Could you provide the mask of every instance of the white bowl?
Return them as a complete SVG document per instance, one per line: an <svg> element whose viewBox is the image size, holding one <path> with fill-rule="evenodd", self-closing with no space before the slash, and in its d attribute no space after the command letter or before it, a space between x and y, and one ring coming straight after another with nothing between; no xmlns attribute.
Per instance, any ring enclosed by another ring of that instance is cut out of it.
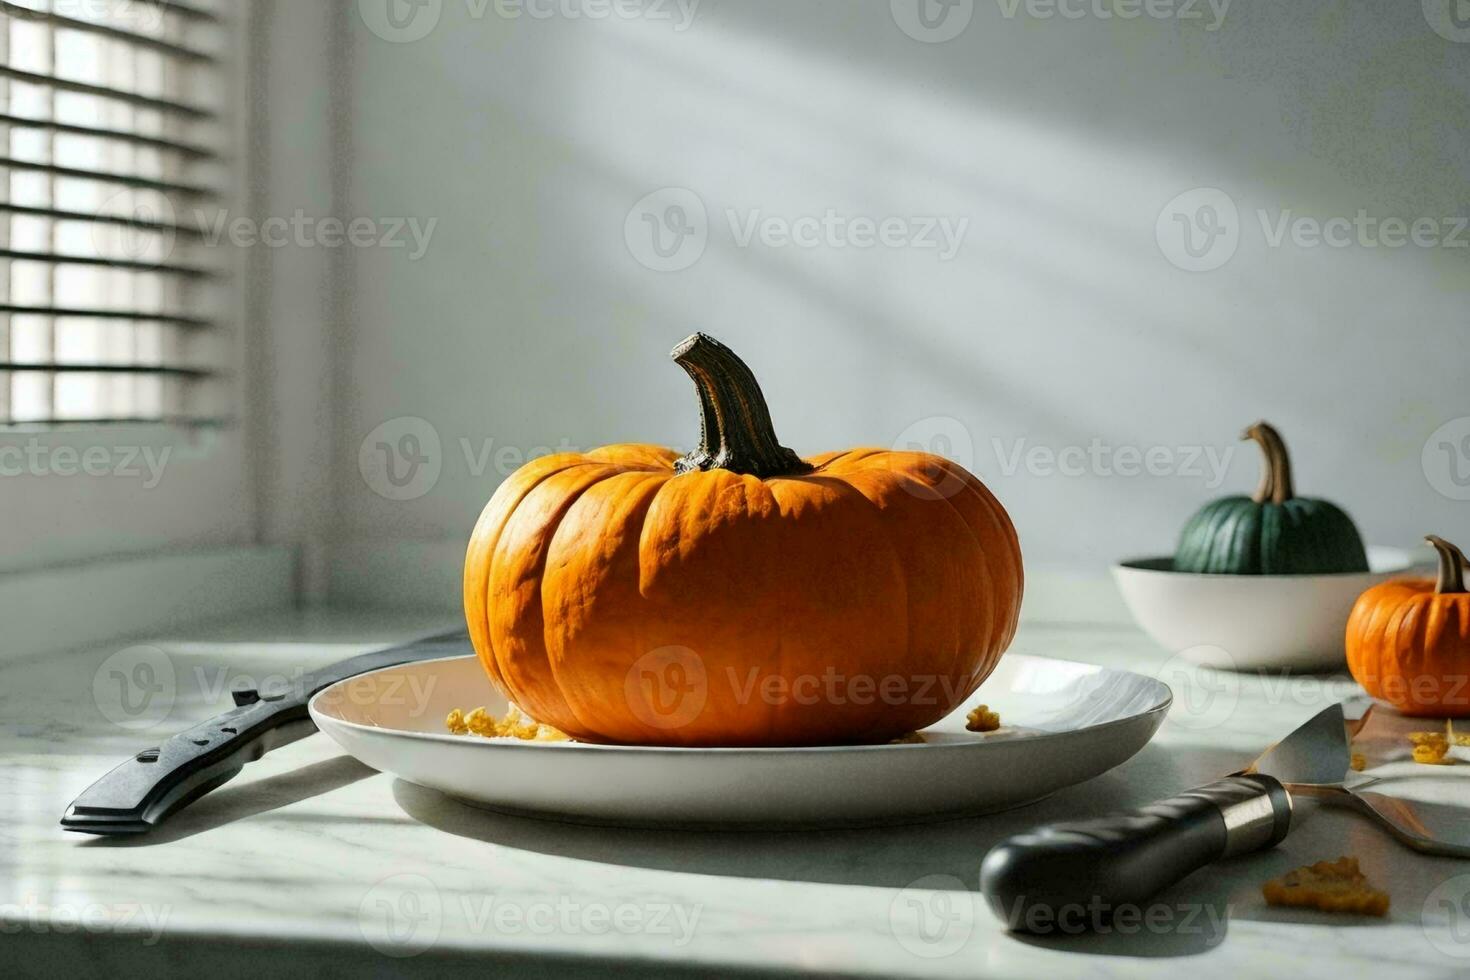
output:
<svg viewBox="0 0 1470 980"><path fill-rule="evenodd" d="M1113 574L1125 602L1138 625L1159 644L1187 661L1209 667L1242 670L1265 669L1331 670L1345 667L1344 637L1347 620L1357 597L1370 586L1408 572L1414 565L1411 553L1400 549L1373 547L1368 549L1370 572L1308 575L1236 575L1174 572L1172 557L1135 559L1114 565Z"/></svg>

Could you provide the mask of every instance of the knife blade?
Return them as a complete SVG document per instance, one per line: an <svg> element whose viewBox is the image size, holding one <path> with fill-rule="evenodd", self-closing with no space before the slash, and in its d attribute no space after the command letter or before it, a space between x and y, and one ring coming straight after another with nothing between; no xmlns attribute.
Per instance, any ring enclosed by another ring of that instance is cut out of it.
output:
<svg viewBox="0 0 1470 980"><path fill-rule="evenodd" d="M1291 791L1305 791L1310 787L1340 787L1351 767L1350 725L1342 704L1335 704L1320 712L1294 731L1285 739L1269 748L1240 774L1256 773L1274 777Z"/></svg>
<svg viewBox="0 0 1470 980"><path fill-rule="evenodd" d="M263 694L257 690L232 691L235 708L135 754L96 781L70 805L59 823L66 830L99 835L127 835L147 832L181 808L236 776L247 762L317 731L306 707L311 697L331 684L367 672L400 664L460 655L471 651L467 633L463 629L431 635L402 645L358 655L305 674L288 692Z"/></svg>
<svg viewBox="0 0 1470 980"><path fill-rule="evenodd" d="M1332 704L1264 753L1250 767L1210 784L1127 813L1050 825L1009 837L990 850L981 863L980 886L991 907L1011 931L1043 933L1055 930L1070 910L1093 912L1138 906L1195 870L1222 858L1269 848L1286 838L1294 818L1292 792L1341 785L1350 768L1349 732L1342 705Z"/></svg>

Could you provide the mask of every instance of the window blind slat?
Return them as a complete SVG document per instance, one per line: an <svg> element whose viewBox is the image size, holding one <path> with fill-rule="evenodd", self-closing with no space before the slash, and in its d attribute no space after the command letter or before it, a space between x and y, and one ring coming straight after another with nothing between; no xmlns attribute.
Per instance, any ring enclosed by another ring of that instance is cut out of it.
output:
<svg viewBox="0 0 1470 980"><path fill-rule="evenodd" d="M139 310L119 310L66 307L55 307L0 304L0 314L32 315L36 316L157 322L181 327L201 329L212 326L213 322L207 319L164 312L154 312Z"/></svg>
<svg viewBox="0 0 1470 980"><path fill-rule="evenodd" d="M35 418L20 419L7 423L8 427L24 430L33 429L64 429L70 427L92 427L108 425L162 425L187 428L224 428L234 425L235 421L231 417L175 415L157 415L153 416L114 416Z"/></svg>
<svg viewBox="0 0 1470 980"><path fill-rule="evenodd" d="M120 141L175 153L197 160L216 159L218 155L211 149L184 142L165 139L122 130L90 127L60 122L48 119L37 119L0 113L0 125L24 129L36 129L108 140Z"/></svg>
<svg viewBox="0 0 1470 980"><path fill-rule="evenodd" d="M149 178L125 173L90 170L59 166L52 164L0 156L0 169L14 169L38 172L74 179L88 180L193 197L212 197L217 195L211 188Z"/></svg>
<svg viewBox="0 0 1470 980"><path fill-rule="evenodd" d="M50 362L25 363L21 362L0 362L0 371L27 372L50 374L84 373L89 374L142 374L173 377L193 380L217 376L219 372L207 369L178 366L130 364L81 364Z"/></svg>
<svg viewBox="0 0 1470 980"><path fill-rule="evenodd" d="M177 0L134 0L137 2L160 9L167 13L173 13L190 20L208 23L224 23L223 18L213 11Z"/></svg>
<svg viewBox="0 0 1470 980"><path fill-rule="evenodd" d="M215 60L212 54L163 39L132 32L101 23L73 18L60 13L30 8L5 0L0 0L0 15L7 15L19 19L43 23L55 28L79 31L123 42L138 47L156 51L183 60L194 62L209 63Z"/></svg>
<svg viewBox="0 0 1470 980"><path fill-rule="evenodd" d="M43 263L99 266L143 272L154 272L193 278L214 278L221 275L213 270L195 266L170 263L155 263L98 256L73 255L44 252L31 252L6 249L0 249L0 259L10 259Z"/></svg>
<svg viewBox="0 0 1470 980"><path fill-rule="evenodd" d="M31 207L0 201L0 211L43 218L123 226L138 230L198 237L202 237L204 232L201 228L137 217L83 212L43 207Z"/></svg>
<svg viewBox="0 0 1470 980"><path fill-rule="evenodd" d="M148 96L136 92L85 83L55 76L24 71L4 65L0 67L0 76L35 85L108 99L195 119L212 119L216 115L212 110L191 104Z"/></svg>

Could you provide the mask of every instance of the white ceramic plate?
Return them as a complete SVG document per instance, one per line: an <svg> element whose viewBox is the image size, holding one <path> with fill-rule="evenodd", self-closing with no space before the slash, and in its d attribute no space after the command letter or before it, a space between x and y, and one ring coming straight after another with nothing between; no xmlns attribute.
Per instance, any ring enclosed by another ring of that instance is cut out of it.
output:
<svg viewBox="0 0 1470 980"><path fill-rule="evenodd" d="M1369 547L1369 572L1311 575L1236 575L1175 572L1172 557L1138 559L1113 566L1114 578L1129 609L1139 626L1162 646L1188 660L1208 667L1240 670L1267 669L1331 670L1345 667L1344 639L1347 620L1357 597L1370 586L1410 571L1414 561L1411 553L1397 548Z"/></svg>
<svg viewBox="0 0 1470 980"><path fill-rule="evenodd" d="M318 693L310 703L311 715L320 729L369 766L486 808L583 822L655 825L842 825L899 822L1001 810L1032 801L1116 767L1144 746L1161 723L1172 698L1168 686L1152 678L1092 665L1014 654L1006 656L969 703L924 732L925 744L796 748L678 748L535 742L452 735L443 726L450 709L484 706L494 715L508 708L472 656L395 666L343 681ZM1001 712L1002 729L982 735L964 731L967 710L982 702Z"/></svg>

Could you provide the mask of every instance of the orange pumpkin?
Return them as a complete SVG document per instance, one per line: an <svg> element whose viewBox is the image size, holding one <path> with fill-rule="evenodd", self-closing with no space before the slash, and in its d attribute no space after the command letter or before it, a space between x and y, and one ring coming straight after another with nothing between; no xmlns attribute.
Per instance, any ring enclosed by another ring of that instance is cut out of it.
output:
<svg viewBox="0 0 1470 980"><path fill-rule="evenodd" d="M1447 717L1470 717L1470 597L1464 582L1465 555L1454 545L1432 534L1426 539L1439 552L1438 580L1416 579L1393 580L1368 589L1356 600L1346 630L1346 654L1351 675L1373 696L1409 715Z"/></svg>
<svg viewBox="0 0 1470 980"><path fill-rule="evenodd" d="M930 725L962 703L989 674L1014 635L1022 592L1021 558L1015 530L1005 510L977 478L943 456L861 448L802 460L776 440L764 398L748 367L725 346L697 333L676 347L672 355L694 380L701 410L701 445L683 458L670 449L632 443L542 457L522 466L499 487L478 521L466 555L464 603L474 648L493 683L531 716L586 742L699 746L763 746L879 742Z"/></svg>

